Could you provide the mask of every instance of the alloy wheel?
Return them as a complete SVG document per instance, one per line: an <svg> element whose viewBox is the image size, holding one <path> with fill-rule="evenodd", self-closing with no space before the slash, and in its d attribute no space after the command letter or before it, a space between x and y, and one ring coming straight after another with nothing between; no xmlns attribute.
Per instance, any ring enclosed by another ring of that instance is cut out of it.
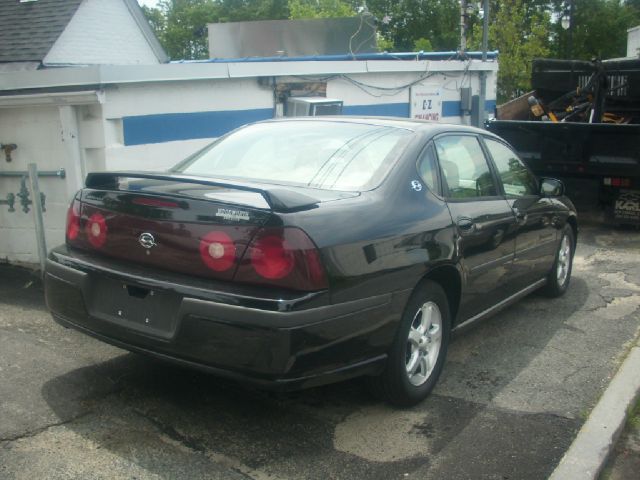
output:
<svg viewBox="0 0 640 480"><path fill-rule="evenodd" d="M560 244L559 250L558 252L557 269L556 273L557 277L558 285L563 286L567 279L570 266L571 258L571 247L568 236L564 235Z"/></svg>
<svg viewBox="0 0 640 480"><path fill-rule="evenodd" d="M425 383L430 376L436 364L442 343L442 316L439 308L436 303L429 301L421 306L414 316L408 335L406 349L405 362L406 372L410 383L415 386L419 386Z"/></svg>

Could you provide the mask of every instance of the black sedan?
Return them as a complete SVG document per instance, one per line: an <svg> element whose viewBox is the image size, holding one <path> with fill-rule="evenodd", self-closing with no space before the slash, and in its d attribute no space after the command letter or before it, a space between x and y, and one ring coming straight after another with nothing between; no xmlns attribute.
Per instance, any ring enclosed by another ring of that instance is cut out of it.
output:
<svg viewBox="0 0 640 480"><path fill-rule="evenodd" d="M576 211L556 179L536 179L505 141L485 131L468 127L396 119L324 118L267 121L243 127L219 139L165 173L107 172L89 174L68 210L65 245L52 249L47 262L45 280L47 303L56 321L122 348L264 386L292 388L310 386L366 374L375 390L395 405L411 405L425 398L434 386L443 367L451 330L491 314L540 287L551 296L562 295L568 287L577 237Z"/></svg>

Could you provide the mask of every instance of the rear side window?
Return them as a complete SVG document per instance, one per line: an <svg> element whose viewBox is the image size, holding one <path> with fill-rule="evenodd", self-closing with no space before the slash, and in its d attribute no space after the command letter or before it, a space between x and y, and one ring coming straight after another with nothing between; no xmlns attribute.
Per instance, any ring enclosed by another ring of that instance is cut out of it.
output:
<svg viewBox="0 0 640 480"><path fill-rule="evenodd" d="M460 199L497 196L497 186L477 137L469 135L448 135L435 140L435 144L438 158L448 192L448 198Z"/></svg>
<svg viewBox="0 0 640 480"><path fill-rule="evenodd" d="M514 196L536 195L538 191L537 182L535 178L518 157L512 150L500 142L485 137L485 143L492 157L505 191L505 195Z"/></svg>
<svg viewBox="0 0 640 480"><path fill-rule="evenodd" d="M365 190L374 188L381 182L414 132L398 127L331 121L302 121L297 122L276 122L250 125L220 139L189 159L175 167L173 171L190 174L273 183L298 185L331 190Z"/></svg>
<svg viewBox="0 0 640 480"><path fill-rule="evenodd" d="M419 174L421 178L432 192L441 195L441 192L439 186L437 170L437 164L434 149L432 145L428 145L421 154L417 165Z"/></svg>

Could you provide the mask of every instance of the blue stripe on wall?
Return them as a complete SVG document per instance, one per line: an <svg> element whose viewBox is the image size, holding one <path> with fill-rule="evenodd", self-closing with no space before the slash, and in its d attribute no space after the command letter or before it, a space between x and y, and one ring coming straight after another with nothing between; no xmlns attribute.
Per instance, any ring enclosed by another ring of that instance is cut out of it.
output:
<svg viewBox="0 0 640 480"><path fill-rule="evenodd" d="M171 141L218 137L233 129L248 123L273 118L273 108L230 111L217 111L163 114L123 117L124 144L127 146L144 144L159 143Z"/></svg>
<svg viewBox="0 0 640 480"><path fill-rule="evenodd" d="M343 106L343 114L348 115L383 116L410 117L410 107L409 103L391 103L389 104L357 105L347 105Z"/></svg>
<svg viewBox="0 0 640 480"><path fill-rule="evenodd" d="M461 116L461 101L442 101L442 116L444 117Z"/></svg>
<svg viewBox="0 0 640 480"><path fill-rule="evenodd" d="M218 137L242 125L253 122L273 118L273 112L271 108L261 109L161 114L123 117L124 144L128 146L158 143L181 140ZM392 104L348 105L343 107L343 114L350 115L392 116L409 118L410 114L410 103L390 103ZM460 108L461 103L457 101L444 101L442 111L443 117L461 116ZM493 112L496 105L496 100L486 100L486 111Z"/></svg>
<svg viewBox="0 0 640 480"><path fill-rule="evenodd" d="M461 101L443 101L442 110L442 116L444 117L461 116ZM485 100L485 110L488 112L494 112L496 105L496 100Z"/></svg>
<svg viewBox="0 0 640 480"><path fill-rule="evenodd" d="M383 116L410 117L410 107L409 103L394 103L390 104L357 105L343 106L343 113L346 115L362 115ZM442 108L442 116L446 117L461 116L461 101L443 101ZM496 100L485 100L485 107L486 111L491 112L495 111Z"/></svg>

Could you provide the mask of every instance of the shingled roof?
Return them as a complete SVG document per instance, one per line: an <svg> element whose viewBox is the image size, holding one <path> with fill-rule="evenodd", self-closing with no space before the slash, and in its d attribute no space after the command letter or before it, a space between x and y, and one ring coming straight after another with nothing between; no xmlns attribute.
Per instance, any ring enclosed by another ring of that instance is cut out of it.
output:
<svg viewBox="0 0 640 480"><path fill-rule="evenodd" d="M22 2L18 0L0 0L0 62L41 62L45 57L74 15L83 0L42 0Z"/></svg>
<svg viewBox="0 0 640 480"><path fill-rule="evenodd" d="M0 71L2 64L30 63L36 66L41 64L76 13L83 0L0 0ZM149 24L136 0L122 0L160 63L168 61L167 55L155 36Z"/></svg>

